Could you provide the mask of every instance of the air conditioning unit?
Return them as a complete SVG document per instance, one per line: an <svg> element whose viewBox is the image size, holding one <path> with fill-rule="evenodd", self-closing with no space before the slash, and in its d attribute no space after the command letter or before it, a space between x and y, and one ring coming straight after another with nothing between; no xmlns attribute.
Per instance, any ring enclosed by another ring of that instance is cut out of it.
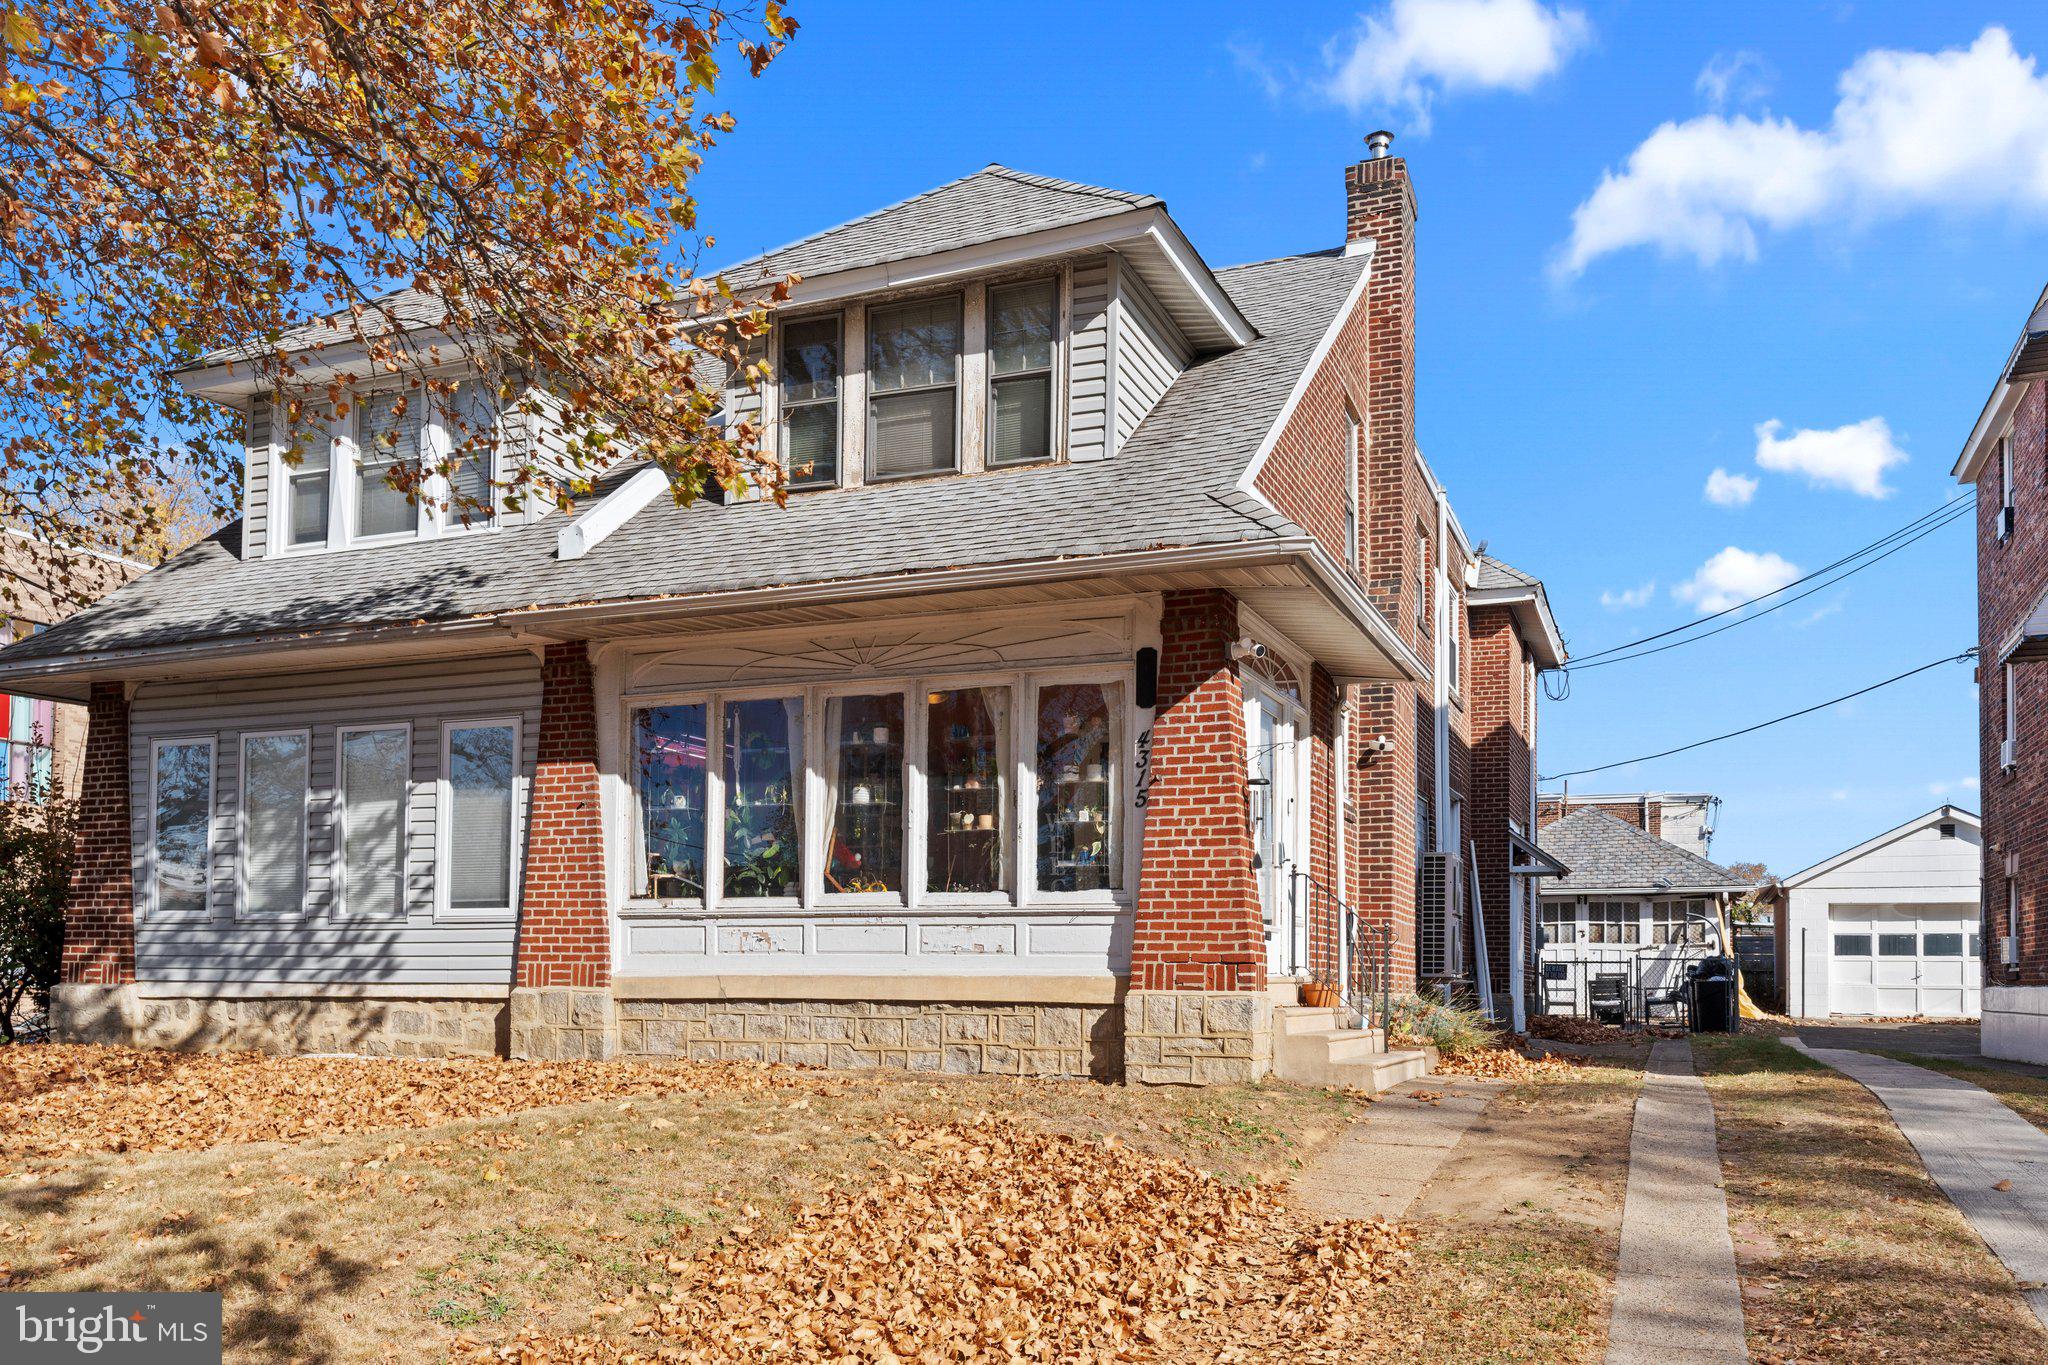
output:
<svg viewBox="0 0 2048 1365"><path fill-rule="evenodd" d="M1461 861L1451 852L1423 852L1420 857L1417 906L1417 950L1419 974L1426 977L1459 975L1463 969L1462 939L1464 904Z"/></svg>
<svg viewBox="0 0 2048 1365"><path fill-rule="evenodd" d="M2010 935L2001 935L1999 941L1999 956L2001 965L2008 967L2017 967L2019 959L2018 939Z"/></svg>
<svg viewBox="0 0 2048 1365"><path fill-rule="evenodd" d="M2012 737L2005 737L2000 742L1999 761L2001 770L2009 770L2016 767L2015 742Z"/></svg>

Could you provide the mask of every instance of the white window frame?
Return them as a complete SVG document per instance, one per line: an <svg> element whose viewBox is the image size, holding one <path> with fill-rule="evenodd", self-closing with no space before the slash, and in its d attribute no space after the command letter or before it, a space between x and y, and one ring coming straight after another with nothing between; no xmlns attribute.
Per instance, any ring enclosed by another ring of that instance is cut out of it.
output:
<svg viewBox="0 0 2048 1365"><path fill-rule="evenodd" d="M327 528L322 542L297 546L291 543L295 491L293 477L304 469L285 460L284 451L292 444L293 434L288 412L290 399L281 393L273 398L269 483L270 500L265 549L270 557L287 557L322 554L341 546L343 528L337 497L336 469L341 459L339 424L330 409L321 428L328 446L328 465L326 471L328 506ZM308 395L305 402L315 401Z"/></svg>
<svg viewBox="0 0 2048 1365"><path fill-rule="evenodd" d="M503 492L499 485L507 441L504 425L507 413L499 393L491 392L496 428L489 454L488 514L482 519L464 523L458 511L446 505L454 496L451 481L439 473L430 476L431 505L425 506L433 535L464 535L500 530L506 518L500 499ZM429 398L429 410L422 429L422 449L424 461L430 465L453 457L454 445L453 432L444 417L444 401L437 396ZM462 386L489 387L481 375L456 379L458 402Z"/></svg>
<svg viewBox="0 0 2048 1365"><path fill-rule="evenodd" d="M2008 660L2002 664L2004 704L2003 709L2003 731L2000 756L2000 765L2002 772L2016 770L2018 757L2016 708L2017 698L2016 670L2013 663Z"/></svg>
<svg viewBox="0 0 2048 1365"><path fill-rule="evenodd" d="M416 757L414 727L410 720L395 722L369 722L339 726L335 730L332 804L334 829L333 864L331 877L333 918L338 921L369 923L402 923L411 913L410 862L411 858L411 805L417 789L412 770ZM351 911L347 905L346 845L348 816L345 795L345 740L354 734L403 731L406 737L405 796L401 812L400 898L396 911Z"/></svg>
<svg viewBox="0 0 2048 1365"><path fill-rule="evenodd" d="M802 684L766 684L721 690L710 695L707 724L707 823L705 885L708 905L742 913L783 912L804 905L810 868L810 844L815 826L815 794L813 689ZM724 854L727 794L724 774L726 709L732 703L782 699L799 698L805 710L801 739L805 749L801 791L792 790L792 803L798 813L799 878L797 896L733 897L726 894Z"/></svg>
<svg viewBox="0 0 2048 1365"><path fill-rule="evenodd" d="M1031 672L1025 679L1026 706L1020 720L1016 838L1017 877L1023 879L1027 868L1029 887L1019 884L1018 895L1031 903L1054 906L1101 905L1106 897L1123 896L1133 891L1137 874L1130 852L1132 820L1131 770L1138 736L1133 681L1129 669L1096 666ZM1110 835L1118 865L1118 886L1112 889L1060 892L1037 887L1037 749L1040 694L1047 685L1096 684L1116 688L1121 717L1111 716L1111 729L1117 730L1109 769ZM1302 790L1294 796L1303 812L1309 811L1310 763L1296 763L1295 777Z"/></svg>
<svg viewBox="0 0 2048 1365"><path fill-rule="evenodd" d="M312 731L308 728L285 728L242 732L237 739L237 786L235 844L237 871L236 918L262 921L275 921L303 917L311 903L310 824L312 801ZM249 816L247 789L248 747L251 740L295 738L303 744L304 787L299 825L299 865L302 879L300 903L296 909L282 912L259 912L250 907L248 882Z"/></svg>
<svg viewBox="0 0 2048 1365"><path fill-rule="evenodd" d="M345 457L346 473L339 485L346 490L343 518L345 547L370 547L404 543L422 539L433 529L426 498L415 501L413 529L368 537L359 533L357 525L358 505L366 460L362 457L365 446L364 424L366 401L391 392L394 387L409 389L407 405L420 404L427 408L421 415L421 457L425 460L428 450L427 426L437 420L433 405L421 385L377 385L352 394L349 404L349 411L337 452Z"/></svg>
<svg viewBox="0 0 2048 1365"><path fill-rule="evenodd" d="M1036 286L1051 286L1053 318L1050 359L1044 371L1048 381L1049 422L1047 455L1040 459L997 462L984 451L983 467L990 470L1031 468L1060 462L1065 454L1065 419L1061 378L1065 368L1066 348L1063 278L1057 274L988 282L984 290L984 326L983 439L986 447L993 448L994 397L998 380L1026 377L1040 372L1034 369L998 377L994 369L993 296L1001 291Z"/></svg>
<svg viewBox="0 0 2048 1365"><path fill-rule="evenodd" d="M157 737L151 741L148 798L145 914L148 919L170 922L201 923L213 919L213 851L218 793L218 736L209 734ZM208 752L207 807L207 832L204 842L205 870L203 875L204 905L199 912L176 912L163 909L160 902L157 831L159 755L164 748L204 744Z"/></svg>
<svg viewBox="0 0 2048 1365"><path fill-rule="evenodd" d="M620 749L625 779L624 807L628 822L625 862L628 878L623 904L628 912L673 913L679 910L709 910L717 905L715 874L722 877L722 842L723 784L719 769L722 762L722 705L720 695L707 690L627 698L619 710L624 737ZM703 821L704 847L704 895L660 900L639 890L648 884L642 796L638 779L633 713L642 710L696 705L705 708L706 756Z"/></svg>
<svg viewBox="0 0 2048 1365"><path fill-rule="evenodd" d="M501 922L516 916L521 899L523 815L527 786L522 716L514 714L477 717L446 718L442 721L436 782L435 825L434 918L442 922ZM500 907L454 907L450 904L452 881L450 858L454 790L450 773L450 751L452 732L457 729L508 729L512 732L513 766L509 844L508 902ZM339 753L337 749L337 780L339 775Z"/></svg>
<svg viewBox="0 0 2048 1365"><path fill-rule="evenodd" d="M922 863L913 861L913 838L919 828L912 823L913 796L911 775L914 768L913 736L920 733L918 715L923 706L908 681L878 684L861 681L816 686L807 702L807 749L818 761L808 765L806 788L817 788L805 827L805 889L813 906L900 908L908 906L913 869ZM902 698L902 769L903 799L899 813L903 822L901 886L893 892L833 892L825 889L824 878L831 834L827 827L837 766L827 766L828 748L825 720L829 700L850 696L881 697L894 695Z"/></svg>
<svg viewBox="0 0 2048 1365"><path fill-rule="evenodd" d="M1584 942L1585 925L1582 904L1576 899L1568 901L1550 897L1541 902L1541 925L1545 934L1545 947L1560 946L1575 946ZM1552 914L1556 911L1562 922L1554 927L1560 932L1553 935Z"/></svg>

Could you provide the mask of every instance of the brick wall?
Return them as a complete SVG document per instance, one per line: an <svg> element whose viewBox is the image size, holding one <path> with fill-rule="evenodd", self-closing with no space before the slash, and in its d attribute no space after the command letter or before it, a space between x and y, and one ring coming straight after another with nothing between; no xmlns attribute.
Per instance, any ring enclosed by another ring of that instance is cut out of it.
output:
<svg viewBox="0 0 2048 1365"><path fill-rule="evenodd" d="M122 985L135 979L129 764L129 706L121 683L94 683L87 708L88 726L84 752L79 852L66 909L61 979L70 984Z"/></svg>
<svg viewBox="0 0 2048 1365"><path fill-rule="evenodd" d="M2015 529L2003 543L1996 536L2002 475L1996 457L1988 460L1977 482L1976 522L1979 592L1980 773L1983 804L1984 863L1983 878L1985 971L1988 984L2048 986L2048 662L2016 665L2015 770L2000 771L2000 744L2005 732L2005 692L1997 651L2048 585L2048 406L2041 381L2035 381L2021 400L2013 425ZM2011 969L2000 964L1996 944L2006 932L2008 883L2016 879L2020 898L2019 963ZM2016 861L2016 873L2008 874L2008 857Z"/></svg>
<svg viewBox="0 0 2048 1365"><path fill-rule="evenodd" d="M1468 807L1478 861L1478 882L1487 930L1494 988L1503 1000L1508 987L1511 856L1508 822L1525 820L1533 779L1530 738L1526 732L1526 651L1508 605L1476 607L1470 614L1471 641L1468 694L1472 728L1473 774Z"/></svg>
<svg viewBox="0 0 2048 1365"><path fill-rule="evenodd" d="M517 940L515 982L522 987L604 987L610 983L610 949L597 760L597 726L592 672L587 647L582 641L548 645L542 667L542 703Z"/></svg>
<svg viewBox="0 0 2048 1365"><path fill-rule="evenodd" d="M1571 800L1568 805L1556 793L1539 796L1537 816L1539 828L1546 827L1571 812L1586 809L1600 810L1635 828L1645 830L1655 837L1662 838L1662 805L1654 801L1646 802L1638 800L1606 801Z"/></svg>
<svg viewBox="0 0 2048 1365"><path fill-rule="evenodd" d="M1177 591L1164 594L1157 708L1152 729L1151 758L1155 781L1146 795L1146 819L1132 951L1131 990L1256 991L1265 988L1265 936L1252 862L1242 691L1227 648L1239 633L1235 600L1221 591Z"/></svg>

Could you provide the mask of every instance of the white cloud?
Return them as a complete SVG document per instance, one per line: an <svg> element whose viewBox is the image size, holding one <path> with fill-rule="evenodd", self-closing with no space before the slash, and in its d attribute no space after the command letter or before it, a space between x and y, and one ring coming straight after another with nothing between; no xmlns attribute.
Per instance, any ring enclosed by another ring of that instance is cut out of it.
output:
<svg viewBox="0 0 2048 1365"><path fill-rule="evenodd" d="M1763 469L1804 475L1811 485L1844 488L1867 498L1887 498L1897 491L1883 482L1885 470L1907 461L1908 456L1896 443L1886 421L1880 416L1827 430L1801 429L1781 437L1782 423L1774 419L1757 426L1756 462Z"/></svg>
<svg viewBox="0 0 2048 1365"><path fill-rule="evenodd" d="M1671 593L1679 600L1691 603L1704 613L1717 613L1783 587L1802 576L1799 567L1773 552L1756 553L1729 546L1710 557L1688 581L1674 586Z"/></svg>
<svg viewBox="0 0 2048 1365"><path fill-rule="evenodd" d="M1355 113L1403 113L1412 132L1428 132L1432 99L1437 93L1464 90L1528 90L1555 72L1591 35L1584 13L1528 0L1392 0L1380 13L1362 16L1357 29L1325 49L1332 70L1323 82L1326 94Z"/></svg>
<svg viewBox="0 0 2048 1365"><path fill-rule="evenodd" d="M1759 54L1747 51L1717 54L1711 58L1696 78L1695 89L1714 110L1759 102L1768 95L1772 78L1770 67Z"/></svg>
<svg viewBox="0 0 2048 1365"><path fill-rule="evenodd" d="M1599 599L1602 606L1610 610L1633 609L1647 605L1654 593L1656 585L1653 579L1635 588L1616 591L1603 591Z"/></svg>
<svg viewBox="0 0 2048 1365"><path fill-rule="evenodd" d="M1745 475L1733 474L1717 466L1709 475L1704 488L1704 495L1711 503L1726 507L1745 506L1752 500L1759 486L1759 480Z"/></svg>
<svg viewBox="0 0 2048 1365"><path fill-rule="evenodd" d="M1838 99L1826 128L1805 128L1786 118L1715 113L1661 125L1574 210L1571 237L1555 265L1560 275L1576 275L1600 255L1644 245L1710 266L1730 256L1754 259L1760 230L1782 230L1828 220L1863 222L1924 209L2048 211L2048 77L2037 75L2035 59L2017 53L2005 28L1989 27L1969 47L1930 53L1875 49L1862 55L1837 81Z"/></svg>
<svg viewBox="0 0 2048 1365"><path fill-rule="evenodd" d="M1850 794L1849 790L1845 788L1832 789L1828 794L1830 799L1839 802L1848 801Z"/></svg>

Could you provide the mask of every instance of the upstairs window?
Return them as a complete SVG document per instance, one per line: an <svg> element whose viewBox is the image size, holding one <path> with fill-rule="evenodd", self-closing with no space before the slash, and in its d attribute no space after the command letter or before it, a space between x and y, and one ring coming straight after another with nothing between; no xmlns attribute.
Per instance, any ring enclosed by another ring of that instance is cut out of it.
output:
<svg viewBox="0 0 2048 1365"><path fill-rule="evenodd" d="M1346 565L1355 572L1359 569L1361 554L1360 482L1362 475L1362 427L1356 415L1346 409L1346 482L1344 504Z"/></svg>
<svg viewBox="0 0 2048 1365"><path fill-rule="evenodd" d="M781 397L781 457L789 488L834 486L838 481L841 351L841 319L838 315L795 322L783 326L780 365Z"/></svg>
<svg viewBox="0 0 2048 1365"><path fill-rule="evenodd" d="M330 515L330 480L333 463L331 412L324 406L305 405L290 437L299 463L285 466L287 544L295 549L323 546L328 542Z"/></svg>
<svg viewBox="0 0 2048 1365"><path fill-rule="evenodd" d="M499 403L485 382L474 380L462 382L438 418L450 466L445 529L495 525L497 520L496 485L500 476Z"/></svg>
<svg viewBox="0 0 2048 1365"><path fill-rule="evenodd" d="M365 540L416 534L419 528L419 510L405 491L390 484L389 473L404 464L416 464L420 457L423 405L417 392L391 390L371 394L359 400L353 517L354 537Z"/></svg>
<svg viewBox="0 0 2048 1365"><path fill-rule="evenodd" d="M867 478L879 481L954 470L958 465L958 366L961 343L961 298L957 295L876 309L870 316L868 358Z"/></svg>
<svg viewBox="0 0 2048 1365"><path fill-rule="evenodd" d="M2004 540L2012 534L2015 522L2014 480L2012 438L2009 433L1999 439L1997 450L1997 457L2000 474L2001 497L1996 532L1998 539Z"/></svg>
<svg viewBox="0 0 2048 1365"><path fill-rule="evenodd" d="M991 289L988 296L990 379L987 464L993 467L1037 462L1052 459L1055 339L1057 322L1057 292L1055 282L1048 280Z"/></svg>

